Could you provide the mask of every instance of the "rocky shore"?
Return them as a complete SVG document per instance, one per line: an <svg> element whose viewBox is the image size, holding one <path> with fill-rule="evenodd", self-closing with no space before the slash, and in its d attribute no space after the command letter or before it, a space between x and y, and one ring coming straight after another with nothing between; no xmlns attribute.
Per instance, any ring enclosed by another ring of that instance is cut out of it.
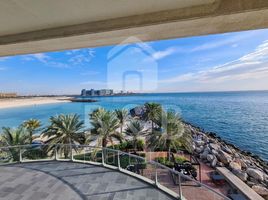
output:
<svg viewBox="0 0 268 200"><path fill-rule="evenodd" d="M231 172L242 180L256 192L260 195L267 199L268 199L268 164L263 160L257 156L249 152L243 151L233 145L226 142L219 137L214 133L205 132L199 128L192 125L188 123L185 123L185 127L192 133L193 139L193 145L195 154L205 163L210 166L214 168L219 166L228 168Z"/></svg>

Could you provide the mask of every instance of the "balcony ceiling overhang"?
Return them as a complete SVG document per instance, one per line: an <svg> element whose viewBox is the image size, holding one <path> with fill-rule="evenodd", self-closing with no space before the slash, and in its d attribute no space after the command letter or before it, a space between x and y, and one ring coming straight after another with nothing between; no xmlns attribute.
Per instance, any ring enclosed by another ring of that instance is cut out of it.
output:
<svg viewBox="0 0 268 200"><path fill-rule="evenodd" d="M2 0L0 3L0 56L4 56L62 50L89 47L112 45L120 43L132 35L142 41L148 41L193 36L237 31L266 28L268 27L268 0L153 0L66 0L62 1L48 0ZM130 39L126 42L132 42Z"/></svg>

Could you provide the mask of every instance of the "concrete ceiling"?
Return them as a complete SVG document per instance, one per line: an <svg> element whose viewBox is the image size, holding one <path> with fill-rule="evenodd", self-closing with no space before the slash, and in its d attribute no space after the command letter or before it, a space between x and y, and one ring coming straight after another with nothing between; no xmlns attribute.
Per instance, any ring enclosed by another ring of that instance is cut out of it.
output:
<svg viewBox="0 0 268 200"><path fill-rule="evenodd" d="M113 19L135 15L139 15L166 10L183 8L206 4L214 2L216 0L137 0L0 0L0 25L1 23L0 35L14 34L33 31L66 26L104 20Z"/></svg>
<svg viewBox="0 0 268 200"><path fill-rule="evenodd" d="M86 47L91 47L116 44L121 43L130 36L134 36L142 41L146 41L200 35L263 28L268 28L268 0L154 0L0 0L0 56L3 56L61 50ZM127 42L135 42L136 40L127 40Z"/></svg>

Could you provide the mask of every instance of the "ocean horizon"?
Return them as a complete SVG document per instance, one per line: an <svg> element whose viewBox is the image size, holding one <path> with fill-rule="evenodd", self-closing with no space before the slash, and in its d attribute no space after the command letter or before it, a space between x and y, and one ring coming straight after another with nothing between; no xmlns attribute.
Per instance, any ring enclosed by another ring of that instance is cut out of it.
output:
<svg viewBox="0 0 268 200"><path fill-rule="evenodd" d="M161 103L165 109L170 109L180 113L183 120L201 128L209 132L214 132L224 140L237 146L242 150L249 151L259 156L268 162L268 91L229 91L227 92L192 92L170 93L153 93L139 94L124 96L92 97L99 101L90 103L62 103L27 106L12 108L0 109L0 127L17 127L24 121L30 118L35 118L40 120L43 126L48 125L50 116L52 116L63 113L63 114L78 113L85 122L86 127L90 127L88 114L96 108L101 107L111 110L118 108L123 108L130 109L136 106L144 104L146 102L154 102Z"/></svg>

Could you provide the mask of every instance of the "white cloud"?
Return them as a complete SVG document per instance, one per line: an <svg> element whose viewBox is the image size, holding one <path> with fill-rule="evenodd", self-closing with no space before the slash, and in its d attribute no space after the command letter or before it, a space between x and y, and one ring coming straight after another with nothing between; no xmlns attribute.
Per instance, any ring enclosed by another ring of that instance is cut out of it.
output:
<svg viewBox="0 0 268 200"><path fill-rule="evenodd" d="M238 47L240 45L236 44L232 44L231 47L234 48Z"/></svg>
<svg viewBox="0 0 268 200"><path fill-rule="evenodd" d="M91 76L99 74L101 72L95 71L86 71L81 73L79 73L83 76Z"/></svg>
<svg viewBox="0 0 268 200"><path fill-rule="evenodd" d="M231 36L231 37L227 35L230 35L230 33L226 34L222 34L228 36L224 39L220 39L216 41L215 40L210 42L205 43L201 45L199 45L194 48L190 50L190 52L194 52L199 51L209 50L221 47L228 45L230 45L234 48L238 46L237 42L241 41L254 37L254 36L259 34L259 32L257 31L253 31L249 32L244 32L237 35Z"/></svg>
<svg viewBox="0 0 268 200"><path fill-rule="evenodd" d="M25 61L31 61L36 60L43 63L48 66L50 67L63 68L70 68L74 65L82 65L91 61L94 56L95 52L93 49L88 49L76 49L68 51L65 54L69 57L67 61L68 62L61 62L52 56L53 54L52 52L49 56L47 53L41 53L25 55L20 58Z"/></svg>
<svg viewBox="0 0 268 200"><path fill-rule="evenodd" d="M22 60L27 61L31 61L36 60L43 63L48 66L50 67L61 68L70 68L70 65L66 64L68 63L59 62L55 61L52 57L49 56L45 53L38 53L36 54L31 54L23 56L22 55Z"/></svg>
<svg viewBox="0 0 268 200"><path fill-rule="evenodd" d="M29 61L33 60L37 60L41 62L46 63L49 61L50 57L44 53L38 53L34 54L24 55L22 57L22 60Z"/></svg>
<svg viewBox="0 0 268 200"><path fill-rule="evenodd" d="M3 61L4 61L10 58L11 57L0 57L0 62Z"/></svg>
<svg viewBox="0 0 268 200"><path fill-rule="evenodd" d="M173 47L169 47L171 48L168 48L162 51L158 51L152 54L152 57L156 60L158 60L164 58L177 52L177 48Z"/></svg>
<svg viewBox="0 0 268 200"><path fill-rule="evenodd" d="M95 57L95 53L94 49L88 48L86 49L78 49L72 50L67 52L66 55L70 56L68 62L73 65L81 65L85 63L89 63L92 59L93 58Z"/></svg>
<svg viewBox="0 0 268 200"><path fill-rule="evenodd" d="M245 55L238 59L228 63L218 66L216 66L210 69L196 72L194 73L188 73L164 80L158 82L162 83L174 83L189 82L189 81L201 83L212 83L217 82L217 83L226 81L231 80L254 79L260 78L268 75L268 40L259 45L252 53Z"/></svg>
<svg viewBox="0 0 268 200"><path fill-rule="evenodd" d="M48 56L44 53L38 53L36 54L32 54L32 58L33 57L40 61L40 62L47 63L50 58L50 57Z"/></svg>

